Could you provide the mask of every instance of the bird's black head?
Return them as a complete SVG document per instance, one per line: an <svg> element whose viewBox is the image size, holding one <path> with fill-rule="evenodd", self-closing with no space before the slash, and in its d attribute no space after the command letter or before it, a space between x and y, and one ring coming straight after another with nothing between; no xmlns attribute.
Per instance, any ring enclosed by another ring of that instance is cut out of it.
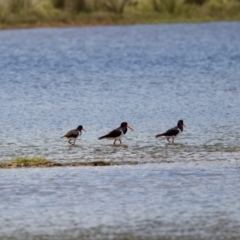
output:
<svg viewBox="0 0 240 240"><path fill-rule="evenodd" d="M183 127L186 127L186 125L185 125L183 120L179 120L177 126L181 129L179 130L183 131Z"/></svg>
<svg viewBox="0 0 240 240"><path fill-rule="evenodd" d="M82 125L79 125L77 128L77 130L82 131L83 128Z"/></svg>
<svg viewBox="0 0 240 240"><path fill-rule="evenodd" d="M85 131L87 131L82 127L84 126L80 125L77 127L77 130L81 132L82 130Z"/></svg>
<svg viewBox="0 0 240 240"><path fill-rule="evenodd" d="M121 127L127 127L128 123L127 125L127 122L122 122L120 126Z"/></svg>
<svg viewBox="0 0 240 240"><path fill-rule="evenodd" d="M126 122L122 122L120 126L121 127L127 129L128 128L132 130L133 132L133 128Z"/></svg>

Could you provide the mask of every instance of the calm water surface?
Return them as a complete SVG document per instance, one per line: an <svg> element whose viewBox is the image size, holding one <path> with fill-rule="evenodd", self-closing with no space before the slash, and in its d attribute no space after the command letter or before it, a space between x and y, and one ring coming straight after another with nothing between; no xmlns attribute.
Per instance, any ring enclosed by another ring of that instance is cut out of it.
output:
<svg viewBox="0 0 240 240"><path fill-rule="evenodd" d="M0 129L0 162L18 157L42 156L52 161L65 163L78 162L89 162L97 160L121 164L120 166L104 167L4 170L0 170L0 238L43 239L82 239L86 238L99 239L160 239L161 237L183 239L240 239L240 229L239 173L240 165L240 130L239 126L240 112L240 22L223 23L152 25L74 28L62 29L7 30L0 32L0 110L1 114ZM126 121L134 128L134 132L129 131L124 138L122 146L113 146L111 141L103 140L99 142L98 137L119 126L122 121ZM187 127L173 146L166 143L164 139L156 140L154 136L176 125L178 119L183 119ZM59 137L81 124L87 130L77 141L74 147Z"/></svg>

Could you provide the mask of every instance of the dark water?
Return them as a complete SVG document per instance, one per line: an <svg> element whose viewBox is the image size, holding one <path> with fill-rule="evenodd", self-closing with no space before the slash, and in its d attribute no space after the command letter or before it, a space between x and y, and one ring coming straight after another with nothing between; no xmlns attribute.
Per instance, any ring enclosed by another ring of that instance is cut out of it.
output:
<svg viewBox="0 0 240 240"><path fill-rule="evenodd" d="M239 125L240 113L240 22L223 23L150 25L56 29L8 30L0 32L0 161L10 160L16 157L44 156L49 160L63 163L102 160L124 165L116 167L0 170L0 237L31 239L32 237L44 239L60 238L65 239L89 238L96 239L158 239L162 237L190 239L227 239L240 238L240 205L239 201L240 131ZM134 132L129 131L124 138L122 146L113 146L111 141L103 140L99 142L98 137L119 126L122 121L126 121L134 128ZM156 140L154 136L176 125L178 119L183 119L187 127L173 145L166 144L164 139ZM73 147L59 137L81 124L86 130ZM144 165L131 166L131 163Z"/></svg>

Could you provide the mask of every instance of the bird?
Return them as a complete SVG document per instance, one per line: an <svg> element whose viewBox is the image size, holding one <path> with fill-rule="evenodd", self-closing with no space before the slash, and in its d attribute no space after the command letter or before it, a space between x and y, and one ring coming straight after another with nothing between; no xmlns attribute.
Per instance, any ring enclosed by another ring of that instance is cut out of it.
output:
<svg viewBox="0 0 240 240"><path fill-rule="evenodd" d="M86 131L83 127L82 125L79 125L77 128L69 131L63 136L60 138L64 138L64 137L70 140L67 142L72 145L74 145L76 140L78 137L78 136L82 134L82 130L85 131Z"/></svg>
<svg viewBox="0 0 240 240"><path fill-rule="evenodd" d="M133 128L130 126L129 126L127 122L122 122L120 126L109 133L105 135L98 138L99 140L104 139L114 140L114 143L112 144L115 144L117 140L122 144L121 139L127 132L127 128L131 129L133 132Z"/></svg>
<svg viewBox="0 0 240 240"><path fill-rule="evenodd" d="M186 127L186 126L183 121L184 120L179 120L176 127L172 128L161 134L159 134L155 136L156 138L161 137L165 137L170 144L171 142L170 143L169 139L172 138L172 144L173 142L174 144L174 140L182 131L183 133L183 127L187 128Z"/></svg>

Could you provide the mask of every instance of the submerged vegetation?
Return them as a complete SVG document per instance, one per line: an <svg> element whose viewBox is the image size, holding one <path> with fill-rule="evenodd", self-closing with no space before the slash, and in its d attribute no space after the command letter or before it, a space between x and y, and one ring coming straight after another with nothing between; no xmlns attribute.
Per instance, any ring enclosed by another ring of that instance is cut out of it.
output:
<svg viewBox="0 0 240 240"><path fill-rule="evenodd" d="M2 162L0 162L0 168L25 168L44 167L52 167L71 166L104 166L117 165L119 164L109 162L101 161L84 162L68 163L60 163L48 161L48 160L42 157L31 157L33 158L27 157L19 157L10 161Z"/></svg>
<svg viewBox="0 0 240 240"><path fill-rule="evenodd" d="M11 168L28 167L41 167L50 166L53 164L44 158L42 157L35 157L31 158L25 157L18 157L11 161L5 162L0 162L0 168Z"/></svg>
<svg viewBox="0 0 240 240"><path fill-rule="evenodd" d="M231 20L240 20L240 0L0 0L0 28L19 27L50 26L85 25L108 24L123 24L146 23L174 22L191 21Z"/></svg>

